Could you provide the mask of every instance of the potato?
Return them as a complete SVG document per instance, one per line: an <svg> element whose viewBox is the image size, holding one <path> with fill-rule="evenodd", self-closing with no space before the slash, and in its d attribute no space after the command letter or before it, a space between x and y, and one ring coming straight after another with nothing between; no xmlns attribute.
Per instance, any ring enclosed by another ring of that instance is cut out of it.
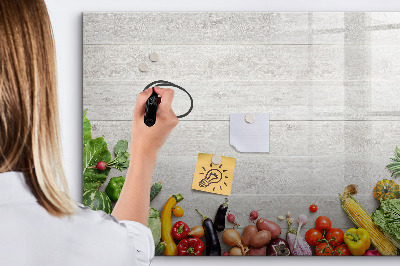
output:
<svg viewBox="0 0 400 266"><path fill-rule="evenodd" d="M262 218L258 219L256 224L257 228L259 231L266 230L270 232L271 234L271 238L274 239L279 237L281 233L281 229L279 225L272 221Z"/></svg>
<svg viewBox="0 0 400 266"><path fill-rule="evenodd" d="M250 242L250 240L258 231L257 227L253 225L249 225L247 226L246 226L243 232L241 237L241 241L243 245L244 246L248 246Z"/></svg>
<svg viewBox="0 0 400 266"><path fill-rule="evenodd" d="M251 247L248 252L247 255L252 256L266 256L266 251L267 247L266 246L262 246L264 247L258 248Z"/></svg>
<svg viewBox="0 0 400 266"><path fill-rule="evenodd" d="M250 240L250 245L253 247L259 248L265 246L271 239L271 234L270 232L266 230L264 230L257 232Z"/></svg>

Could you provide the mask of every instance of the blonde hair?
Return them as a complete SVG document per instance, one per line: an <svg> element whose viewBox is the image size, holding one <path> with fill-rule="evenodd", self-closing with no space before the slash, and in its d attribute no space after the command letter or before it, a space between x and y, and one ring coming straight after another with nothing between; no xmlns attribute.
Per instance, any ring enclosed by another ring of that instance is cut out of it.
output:
<svg viewBox="0 0 400 266"><path fill-rule="evenodd" d="M62 155L59 128L56 64L55 48L52 29L46 6L43 0L0 0L0 126L0 172L15 171L23 172L28 185L40 204L51 214L57 216L69 215L73 213L76 206L70 197L62 163Z"/></svg>

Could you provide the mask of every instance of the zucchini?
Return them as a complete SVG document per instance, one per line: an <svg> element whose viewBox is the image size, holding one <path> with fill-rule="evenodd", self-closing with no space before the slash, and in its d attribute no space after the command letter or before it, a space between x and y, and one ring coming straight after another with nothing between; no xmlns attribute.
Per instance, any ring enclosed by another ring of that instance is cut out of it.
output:
<svg viewBox="0 0 400 266"><path fill-rule="evenodd" d="M166 242L160 242L156 245L155 250L155 256L159 256L162 255L166 247Z"/></svg>
<svg viewBox="0 0 400 266"><path fill-rule="evenodd" d="M161 191L162 187L161 181L158 182L153 184L151 188L150 195L150 202L155 198L160 191Z"/></svg>

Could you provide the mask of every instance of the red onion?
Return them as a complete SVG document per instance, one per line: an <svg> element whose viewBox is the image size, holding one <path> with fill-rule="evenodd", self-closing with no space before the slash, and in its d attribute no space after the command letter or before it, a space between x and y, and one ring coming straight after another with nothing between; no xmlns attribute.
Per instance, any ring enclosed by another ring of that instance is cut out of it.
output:
<svg viewBox="0 0 400 266"><path fill-rule="evenodd" d="M289 246L286 240L285 240L281 238L277 238L273 240L272 240L267 247L266 255L269 256L289 256L290 254Z"/></svg>
<svg viewBox="0 0 400 266"><path fill-rule="evenodd" d="M381 254L376 250L367 250L364 255L365 256L381 256Z"/></svg>

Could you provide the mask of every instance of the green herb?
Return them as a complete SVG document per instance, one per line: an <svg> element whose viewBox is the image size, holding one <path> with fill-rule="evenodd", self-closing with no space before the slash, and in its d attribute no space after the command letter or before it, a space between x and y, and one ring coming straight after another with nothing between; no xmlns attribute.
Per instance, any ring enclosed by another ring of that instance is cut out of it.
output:
<svg viewBox="0 0 400 266"><path fill-rule="evenodd" d="M376 211L372 213L372 217L373 221L383 232L395 246L400 247L400 199L387 199L385 200L380 200L380 207Z"/></svg>
<svg viewBox="0 0 400 266"><path fill-rule="evenodd" d="M115 146L114 148L114 152L116 157L110 162L106 164L108 168L109 167L113 167L121 171L128 168L129 166L129 161L128 159L130 155L127 151L128 147L128 142L124 140L120 140Z"/></svg>
<svg viewBox="0 0 400 266"><path fill-rule="evenodd" d="M400 150L397 146L396 148L395 154L395 158L391 158L392 162L393 160L394 162L389 164L386 166L391 173L392 173L392 177L395 177L400 176Z"/></svg>

